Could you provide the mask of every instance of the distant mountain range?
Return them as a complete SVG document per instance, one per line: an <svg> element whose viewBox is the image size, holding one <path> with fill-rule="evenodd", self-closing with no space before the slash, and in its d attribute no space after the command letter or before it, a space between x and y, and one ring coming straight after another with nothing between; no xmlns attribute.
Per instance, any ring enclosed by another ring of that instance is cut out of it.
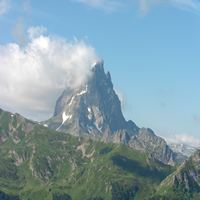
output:
<svg viewBox="0 0 200 200"><path fill-rule="evenodd" d="M191 146L186 144L180 143L170 143L169 145L171 149L175 152L183 155L187 157L189 157L199 148Z"/></svg>
<svg viewBox="0 0 200 200"><path fill-rule="evenodd" d="M158 136L149 128L140 128L134 122L125 120L121 108L121 103L113 88L110 72L105 74L103 64L104 63L100 62L91 67L91 75L86 82L80 88L72 89L67 87L57 101L53 117L46 121L40 123L29 120L18 114L13 114L0 109L0 200L164 200L200 200L200 150L174 144L168 145L165 140Z"/></svg>

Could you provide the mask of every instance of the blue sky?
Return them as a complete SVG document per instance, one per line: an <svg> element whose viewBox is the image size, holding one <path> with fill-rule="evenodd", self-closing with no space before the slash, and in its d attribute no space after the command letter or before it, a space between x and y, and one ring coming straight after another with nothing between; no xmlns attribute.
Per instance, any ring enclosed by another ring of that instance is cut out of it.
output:
<svg viewBox="0 0 200 200"><path fill-rule="evenodd" d="M200 144L200 89L199 85L200 81L200 58L199 54L200 50L200 2L196 0L171 0L163 2L162 0L128 0L124 1L112 0L60 0L59 2L54 0L31 0L27 1L21 0L0 0L0 43L3 47L9 43L17 43L23 46L27 39L26 34L29 27L34 27L38 26L45 27L51 35L64 38L69 41L78 40L83 40L87 44L93 47L99 56L104 59L105 69L111 71L114 84L116 89L123 97L124 104L123 108L127 119L131 119L141 126L150 127L155 130L157 134L180 141L190 141L190 143ZM1 2L5 3L4 8ZM9 108L9 105L3 107Z"/></svg>

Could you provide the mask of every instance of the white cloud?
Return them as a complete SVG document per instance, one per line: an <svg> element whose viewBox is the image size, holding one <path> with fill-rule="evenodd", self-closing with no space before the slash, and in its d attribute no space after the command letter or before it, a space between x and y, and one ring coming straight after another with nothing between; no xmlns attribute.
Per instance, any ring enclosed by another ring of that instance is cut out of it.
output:
<svg viewBox="0 0 200 200"><path fill-rule="evenodd" d="M153 5L156 3L159 3L157 1L153 0L139 0L139 8L142 15L143 15L147 14L149 10L152 6Z"/></svg>
<svg viewBox="0 0 200 200"><path fill-rule="evenodd" d="M22 5L22 11L27 14L29 14L31 12L32 8L31 9L31 4L30 0L23 0Z"/></svg>
<svg viewBox="0 0 200 200"><path fill-rule="evenodd" d="M26 46L22 47L15 43L11 43L4 45L0 45L0 107L8 109L14 112L18 112L28 117L41 120L47 118L52 114L55 102L58 97L65 87L75 88L83 83L89 74L91 64L95 62L98 58L93 48L82 41L69 42L62 38L43 35L44 27L32 27L28 30L30 39Z"/></svg>
<svg viewBox="0 0 200 200"><path fill-rule="evenodd" d="M131 5L135 2L139 3L139 9L141 14L143 15L147 14L150 9L155 6L160 5L169 5L177 7L177 8L189 11L196 13L199 13L200 11L200 1L198 0L124 0L126 1L118 0L71 0L73 1L85 4L89 6L105 10L106 11L114 11L119 9L125 6L133 6Z"/></svg>
<svg viewBox="0 0 200 200"><path fill-rule="evenodd" d="M120 8L124 4L123 1L119 0L72 0L74 1L82 3L95 8L103 9L105 11L111 12L116 10Z"/></svg>
<svg viewBox="0 0 200 200"><path fill-rule="evenodd" d="M28 30L29 38L32 39L39 37L41 35L45 34L47 31L46 27L40 26L36 26L38 27L30 27Z"/></svg>
<svg viewBox="0 0 200 200"><path fill-rule="evenodd" d="M8 0L0 0L0 16L5 14L5 12L6 14L9 9L10 7L10 1Z"/></svg>
<svg viewBox="0 0 200 200"><path fill-rule="evenodd" d="M198 0L138 0L139 2L139 7L142 14L145 15L153 6L160 5L170 5L178 8L184 10L193 12L198 14L200 11L200 1Z"/></svg>
<svg viewBox="0 0 200 200"><path fill-rule="evenodd" d="M200 1L198 0L170 0L170 3L175 6L181 9L187 10L190 11L197 13L200 12Z"/></svg>
<svg viewBox="0 0 200 200"><path fill-rule="evenodd" d="M178 143L185 144L195 147L200 147L200 139L195 137L191 135L186 134L182 134L178 135L179 134L172 136L171 136L168 138L166 138L166 142L167 141L170 143Z"/></svg>
<svg viewBox="0 0 200 200"><path fill-rule="evenodd" d="M25 30L24 19L23 17L19 17L16 22L13 28L12 32L13 36L17 39L20 46L24 46L26 43L26 38L27 40Z"/></svg>

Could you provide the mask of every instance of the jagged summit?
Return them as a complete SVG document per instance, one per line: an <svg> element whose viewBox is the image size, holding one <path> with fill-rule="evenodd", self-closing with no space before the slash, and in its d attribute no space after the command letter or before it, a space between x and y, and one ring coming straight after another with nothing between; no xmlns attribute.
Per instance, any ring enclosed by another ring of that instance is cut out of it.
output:
<svg viewBox="0 0 200 200"><path fill-rule="evenodd" d="M103 71L104 71L104 61L103 60L99 60L95 62L94 62L91 67L92 71L97 70L95 69L99 69Z"/></svg>
<svg viewBox="0 0 200 200"><path fill-rule="evenodd" d="M113 85L111 80L111 76L109 72L105 73L103 63L103 61L94 64L91 70L91 75L88 79L85 84L80 87L73 90L71 89L66 89L59 98L56 103L54 114L52 118L46 122L46 125L59 131L70 131L74 135L89 134L94 137L100 137L105 140L109 140L115 136L115 140L127 139L137 133L138 127L131 121L127 122L124 117L122 113L121 107L121 103L113 88Z"/></svg>

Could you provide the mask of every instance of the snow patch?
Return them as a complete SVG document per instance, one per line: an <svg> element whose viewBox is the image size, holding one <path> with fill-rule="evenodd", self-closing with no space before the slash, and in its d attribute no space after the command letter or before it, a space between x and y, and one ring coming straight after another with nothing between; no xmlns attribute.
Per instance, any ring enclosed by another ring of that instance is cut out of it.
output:
<svg viewBox="0 0 200 200"><path fill-rule="evenodd" d="M68 105L71 106L76 96L80 96L87 93L88 89L88 87L86 84L86 88L80 92L73 96L72 97Z"/></svg>
<svg viewBox="0 0 200 200"><path fill-rule="evenodd" d="M86 88L76 95L79 96L80 96L87 93L88 89L88 85L86 85Z"/></svg>
<svg viewBox="0 0 200 200"><path fill-rule="evenodd" d="M88 116L89 121L90 120L92 120L92 115L90 113Z"/></svg>
<svg viewBox="0 0 200 200"><path fill-rule="evenodd" d="M87 108L89 114L88 115L88 119L91 120L92 120L93 115L92 117L92 111L90 107Z"/></svg>
<svg viewBox="0 0 200 200"><path fill-rule="evenodd" d="M76 96L80 96L87 93L88 89L88 86L86 85L85 89L80 92L77 94L73 96L72 97L68 105L71 106Z"/></svg>
<svg viewBox="0 0 200 200"><path fill-rule="evenodd" d="M48 127L48 125L46 124L42 125L45 127Z"/></svg>
<svg viewBox="0 0 200 200"><path fill-rule="evenodd" d="M66 121L72 118L72 115L66 115L65 110L62 115L62 122L60 126L55 130L58 131Z"/></svg>
<svg viewBox="0 0 200 200"><path fill-rule="evenodd" d="M62 118L63 119L62 124L66 123L64 122L67 121L67 120L72 118L72 115L66 115L65 111L64 113L63 111Z"/></svg>
<svg viewBox="0 0 200 200"><path fill-rule="evenodd" d="M93 69L97 64L97 62L94 62L91 66Z"/></svg>
<svg viewBox="0 0 200 200"><path fill-rule="evenodd" d="M87 108L89 113L91 113L92 112L90 107Z"/></svg>
<svg viewBox="0 0 200 200"><path fill-rule="evenodd" d="M69 106L71 106L74 100L75 96L72 96L72 97L69 103Z"/></svg>

